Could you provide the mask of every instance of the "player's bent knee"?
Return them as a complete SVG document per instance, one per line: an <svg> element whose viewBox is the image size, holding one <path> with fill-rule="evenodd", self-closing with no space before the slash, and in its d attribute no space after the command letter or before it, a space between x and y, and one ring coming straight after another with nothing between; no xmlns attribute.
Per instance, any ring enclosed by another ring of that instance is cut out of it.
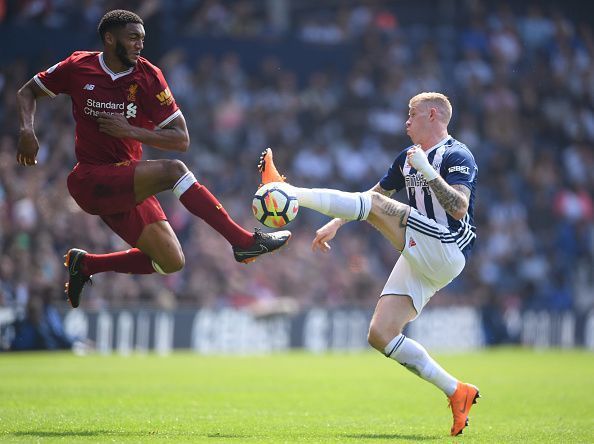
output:
<svg viewBox="0 0 594 444"><path fill-rule="evenodd" d="M367 339L369 344L378 351L383 352L386 345L396 336L401 333L401 329L396 326L391 325L389 326L383 324L375 319L372 319L369 328Z"/></svg>
<svg viewBox="0 0 594 444"><path fill-rule="evenodd" d="M388 343L390 339L386 339L385 329L382 329L377 323L373 322L370 324L367 338L369 345L379 351L383 351L385 347Z"/></svg>
<svg viewBox="0 0 594 444"><path fill-rule="evenodd" d="M375 191L367 191L371 196L372 206L371 211L374 212L381 209L385 207L386 203L388 203L391 205L403 208L407 208L407 205L393 199L385 195Z"/></svg>
<svg viewBox="0 0 594 444"><path fill-rule="evenodd" d="M368 344L375 349L379 351L381 351L381 342L377 336L376 335L374 330L373 332L370 325L370 327L367 337Z"/></svg>
<svg viewBox="0 0 594 444"><path fill-rule="evenodd" d="M371 195L372 201L372 208L378 205L378 203L382 201L382 200L386 197L381 194L375 191L367 191L367 193Z"/></svg>
<svg viewBox="0 0 594 444"><path fill-rule="evenodd" d="M172 273L180 271L184 268L185 264L185 258L183 254L181 254L173 259L169 264L170 273Z"/></svg>
<svg viewBox="0 0 594 444"><path fill-rule="evenodd" d="M171 176L175 178L179 178L188 172L189 170L183 161L177 159L167 160L167 168L168 172Z"/></svg>
<svg viewBox="0 0 594 444"><path fill-rule="evenodd" d="M381 214L381 209L382 209L386 200L387 199L391 199L384 195L375 191L368 191L368 192L371 196L371 208L370 213L373 214L377 214L379 211Z"/></svg>
<svg viewBox="0 0 594 444"><path fill-rule="evenodd" d="M184 268L185 264L185 258L183 254L174 258L169 259L166 261L161 261L163 264L159 264L155 261L153 261L153 267L158 273L163 274L171 274L180 271Z"/></svg>

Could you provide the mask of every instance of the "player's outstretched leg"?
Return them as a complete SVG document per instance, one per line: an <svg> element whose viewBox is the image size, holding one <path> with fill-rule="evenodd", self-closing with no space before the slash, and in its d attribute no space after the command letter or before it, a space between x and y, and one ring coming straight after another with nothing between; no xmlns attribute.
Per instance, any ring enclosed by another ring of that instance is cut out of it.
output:
<svg viewBox="0 0 594 444"><path fill-rule="evenodd" d="M451 435L456 436L462 434L463 429L468 425L468 418L469 412L473 404L476 404L477 400L480 396L479 390L475 385L459 382L458 382L456 390L449 398L449 405L452 411L453 417L453 424L451 430Z"/></svg>
<svg viewBox="0 0 594 444"><path fill-rule="evenodd" d="M191 171L186 171L177 181L172 190L186 208L193 214L199 217L220 233L232 246L235 259L239 262L248 263L253 261L260 255L271 252L283 246L289 239L292 234L288 231L282 231L274 233L264 233L258 230L253 233L246 230L235 222L226 211L223 206L218 200L205 186L198 183Z"/></svg>
<svg viewBox="0 0 594 444"><path fill-rule="evenodd" d="M261 155L259 160L258 169L261 173L262 176L261 181L261 185L273 182L286 182L286 177L280 174L274 164L272 150L268 147Z"/></svg>
<svg viewBox="0 0 594 444"><path fill-rule="evenodd" d="M87 282L92 283L90 275L87 275L82 272L82 259L87 253L85 250L73 248L68 251L64 257L65 259L64 265L67 267L69 274L69 279L65 286L65 292L70 303L73 308L77 308L80 303L80 299L82 291Z"/></svg>
<svg viewBox="0 0 594 444"><path fill-rule="evenodd" d="M262 232L260 229L256 228L254 235L254 243L250 247L244 248L235 246L233 249L234 256L236 261L244 263L249 263L255 261L260 255L272 252L286 245L291 236L291 232L286 230L269 233Z"/></svg>
<svg viewBox="0 0 594 444"><path fill-rule="evenodd" d="M345 192L337 190L324 188L302 188L291 185L286 182L286 178L278 172L273 162L272 153L272 149L267 148L261 155L259 160L258 169L261 173L261 183L266 184L273 183L282 189L284 187L292 194L296 196L301 207L306 207L331 217L341 218L349 220L366 220L372 208L372 196L371 192L357 193Z"/></svg>

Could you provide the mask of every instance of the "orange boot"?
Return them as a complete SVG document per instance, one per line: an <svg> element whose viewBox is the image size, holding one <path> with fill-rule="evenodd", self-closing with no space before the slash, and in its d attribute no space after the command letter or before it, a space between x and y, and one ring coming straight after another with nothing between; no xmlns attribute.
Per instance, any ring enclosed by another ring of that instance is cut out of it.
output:
<svg viewBox="0 0 594 444"><path fill-rule="evenodd" d="M273 182L285 182L286 178L278 172L273 162L273 156L271 148L267 148L261 155L259 160L258 169L261 173L261 185Z"/></svg>
<svg viewBox="0 0 594 444"><path fill-rule="evenodd" d="M456 436L462 434L463 429L468 425L468 418L469 412L472 406L480 396L478 388L473 385L460 382L458 382L456 390L449 398L449 405L453 414L453 424L451 430L451 435Z"/></svg>

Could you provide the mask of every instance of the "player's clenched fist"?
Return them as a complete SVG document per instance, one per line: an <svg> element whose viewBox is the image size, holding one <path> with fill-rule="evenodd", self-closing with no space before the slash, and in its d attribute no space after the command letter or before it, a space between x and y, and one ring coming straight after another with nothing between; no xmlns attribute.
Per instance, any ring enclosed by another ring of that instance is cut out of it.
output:
<svg viewBox="0 0 594 444"><path fill-rule="evenodd" d="M426 154L424 150L417 144L410 148L407 153L407 159L410 165L418 171L422 173L426 180L429 181L435 179L438 175L437 171L435 170L429 162Z"/></svg>
<svg viewBox="0 0 594 444"><path fill-rule="evenodd" d="M131 132L132 126L128 122L126 118L121 114L100 113L97 121L99 125L99 131L100 131L114 137L120 138L124 138L131 137Z"/></svg>
<svg viewBox="0 0 594 444"><path fill-rule="evenodd" d="M37 164L36 156L39 150L39 143L37 137L33 131L21 131L18 142L17 153L17 163L21 165L28 166L33 166Z"/></svg>

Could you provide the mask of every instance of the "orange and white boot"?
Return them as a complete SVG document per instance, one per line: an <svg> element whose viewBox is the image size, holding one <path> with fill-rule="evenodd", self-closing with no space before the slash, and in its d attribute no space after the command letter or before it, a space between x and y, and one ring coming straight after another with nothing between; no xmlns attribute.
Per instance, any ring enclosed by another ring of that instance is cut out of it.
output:
<svg viewBox="0 0 594 444"><path fill-rule="evenodd" d="M286 182L286 177L280 174L274 164L273 160L273 156L271 148L268 148L264 151L263 151L260 157L258 165L258 169L261 174L261 186L268 183L275 182Z"/></svg>
<svg viewBox="0 0 594 444"><path fill-rule="evenodd" d="M463 429L468 425L468 415L473 404L476 404L478 398L480 398L479 390L475 385L459 382L458 382L456 390L449 398L449 407L451 408L453 416L453 424L451 428L451 435L456 436L462 434Z"/></svg>

